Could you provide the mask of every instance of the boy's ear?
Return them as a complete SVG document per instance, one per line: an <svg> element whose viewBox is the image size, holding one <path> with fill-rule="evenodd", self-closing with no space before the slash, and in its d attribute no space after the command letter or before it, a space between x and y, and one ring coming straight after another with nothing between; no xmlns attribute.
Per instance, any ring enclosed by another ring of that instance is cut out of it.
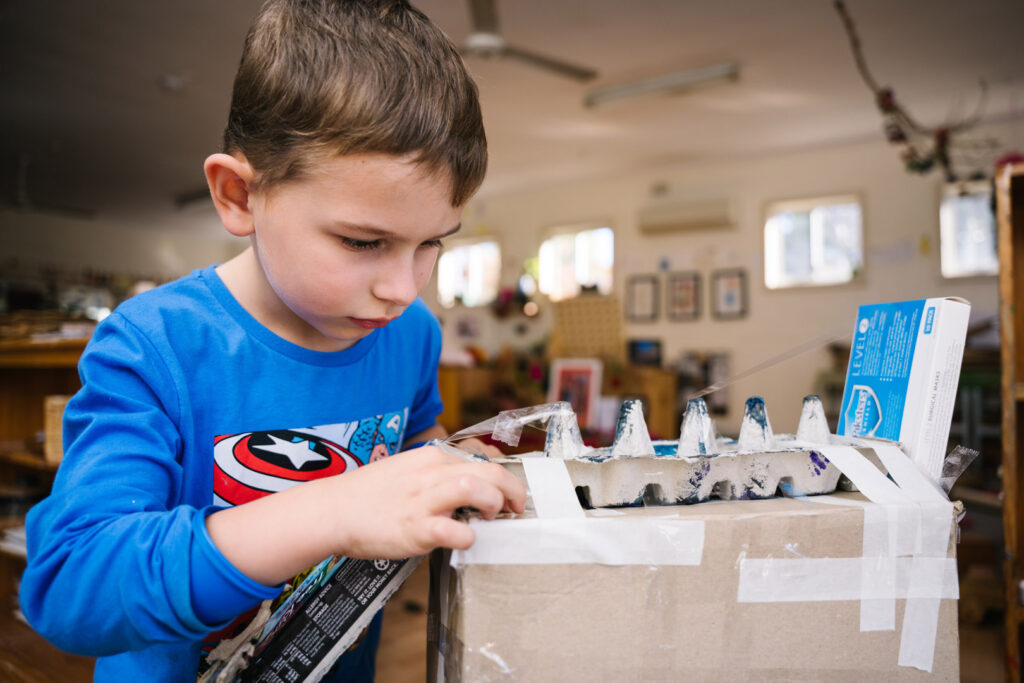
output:
<svg viewBox="0 0 1024 683"><path fill-rule="evenodd" d="M250 164L242 157L221 153L217 153L208 157L204 164L204 170L214 204L224 226L231 234L241 237L250 235L253 231L253 218L249 203L251 186L255 174Z"/></svg>

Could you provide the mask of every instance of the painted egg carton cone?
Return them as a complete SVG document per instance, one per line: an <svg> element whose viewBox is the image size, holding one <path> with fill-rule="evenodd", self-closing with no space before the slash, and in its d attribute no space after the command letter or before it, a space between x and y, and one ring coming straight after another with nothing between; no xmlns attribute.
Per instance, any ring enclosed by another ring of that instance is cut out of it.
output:
<svg viewBox="0 0 1024 683"><path fill-rule="evenodd" d="M830 493L839 488L855 490L830 461L813 447L818 444L854 446L884 471L866 441L831 435L820 399L816 396L806 396L796 434L774 434L761 397L748 398L738 439L720 438L703 399L690 400L682 420L679 441L651 441L639 401L625 401L621 407L613 444L603 449L584 446L574 413L570 410L552 415L547 425L547 437L544 451L496 460L525 482L521 458L544 457L564 459L571 480L583 502L592 507L692 504L715 498L726 500L771 498L780 493L787 497Z"/></svg>

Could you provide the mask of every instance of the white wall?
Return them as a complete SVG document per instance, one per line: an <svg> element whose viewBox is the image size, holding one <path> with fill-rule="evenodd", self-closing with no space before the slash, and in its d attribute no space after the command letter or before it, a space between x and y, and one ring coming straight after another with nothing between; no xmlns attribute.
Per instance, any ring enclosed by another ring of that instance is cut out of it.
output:
<svg viewBox="0 0 1024 683"><path fill-rule="evenodd" d="M904 172L896 149L878 141L755 159L674 165L624 172L620 176L475 201L467 210L466 233L483 230L497 234L503 249L503 285L515 286L523 260L534 255L550 227L585 222L608 224L616 230L616 290L621 300L626 279L632 274L658 273L663 260L671 271L696 270L703 275L702 317L694 322L669 322L663 317L651 324L625 324L626 338L661 338L666 364L674 363L684 350L728 350L734 375L821 335L851 329L858 304L939 296L962 296L973 303L975 319L997 314L996 278L945 281L939 273L938 208L941 181L937 173L922 177ZM97 220L76 220L41 214L0 211L0 262L16 257L20 263L92 268L169 277L230 258L247 244L226 234L212 210L195 209L138 225ZM840 287L769 291L762 285L762 215L764 204L776 199L858 192L863 199L867 255L863 277L855 284ZM811 391L816 373L829 364L825 350L819 348L737 382L730 390L730 414L718 421L722 432L736 432L745 397L764 395L776 431L794 430L802 397ZM737 225L731 229L659 236L640 236L636 223L637 210L651 203L652 187L661 184L675 198L696 200L729 198L737 209ZM451 345L459 319L474 317L481 333L473 342L492 354L507 344L520 349L542 340L550 327L550 310L542 304L542 314L532 321L516 315L499 321L488 313L462 309L444 310L437 306L433 282L423 295L445 322L446 342ZM710 274L714 269L743 266L749 272L749 314L739 321L715 321L708 313ZM1006 128L994 127L991 134L1013 138Z"/></svg>
<svg viewBox="0 0 1024 683"><path fill-rule="evenodd" d="M209 264L222 262L243 249L247 242L230 236L221 225L211 206L202 210L194 209L148 220L144 224L98 218L90 219L69 218L61 215L20 211L0 211L0 264L16 259L19 264L62 267L72 271L88 268L156 277L162 279L173 278Z"/></svg>
<svg viewBox="0 0 1024 683"><path fill-rule="evenodd" d="M850 336L858 304L942 296L961 296L973 303L972 320L997 314L997 293L995 277L952 281L942 279L939 268L938 219L941 179L937 171L923 177L905 172L897 149L882 142L869 142L750 160L664 166L568 186L555 187L477 202L469 213L470 226L474 215L500 238L505 265L502 284L514 285L523 259L534 255L550 227L591 221L613 226L616 236L615 287L620 300L624 300L624 284L629 275L659 273L663 264L669 271L696 270L702 274L702 316L695 322L669 322L664 317L664 288L661 314L657 323L625 324L626 338L661 338L665 364L673 364L684 351L724 349L730 353L733 376L829 332ZM849 192L858 193L863 201L866 256L864 273L854 285L769 291L763 281L762 229L764 204L775 200ZM730 388L730 414L718 420L720 432L736 433L746 396L764 396L775 431L794 431L804 395L811 393L816 373L829 365L829 355L822 347L740 380ZM673 197L693 200L732 199L738 220L734 228L656 236L640 235L636 219L638 210L652 202L652 187L662 184ZM719 321L709 316L709 279L713 269L741 267L749 272L749 314L741 320ZM509 334L509 323L482 320L483 334L477 343L493 352L518 338ZM543 336L548 320L533 325L528 338ZM452 319L472 313L437 309Z"/></svg>

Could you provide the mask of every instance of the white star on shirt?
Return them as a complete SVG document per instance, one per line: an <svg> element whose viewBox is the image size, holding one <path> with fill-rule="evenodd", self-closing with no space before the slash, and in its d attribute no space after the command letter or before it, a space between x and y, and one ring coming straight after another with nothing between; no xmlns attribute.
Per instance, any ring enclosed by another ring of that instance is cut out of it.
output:
<svg viewBox="0 0 1024 683"><path fill-rule="evenodd" d="M283 455L289 459L296 470L301 469L307 462L326 460L330 459L310 449L308 439L296 442L285 440L269 434L270 439L275 443L271 445L260 445L255 447L267 451Z"/></svg>

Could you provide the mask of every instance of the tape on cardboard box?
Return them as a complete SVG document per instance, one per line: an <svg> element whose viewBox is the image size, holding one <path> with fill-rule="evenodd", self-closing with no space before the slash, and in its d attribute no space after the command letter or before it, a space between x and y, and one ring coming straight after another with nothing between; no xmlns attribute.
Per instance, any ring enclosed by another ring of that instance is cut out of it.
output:
<svg viewBox="0 0 1024 683"><path fill-rule="evenodd" d="M572 518L581 519L585 516L576 494L564 460L540 457L523 457L522 462L528 486L538 517L550 519L557 518Z"/></svg>
<svg viewBox="0 0 1024 683"><path fill-rule="evenodd" d="M953 521L952 505L900 450L891 444L864 441L875 451L892 478L892 482L854 448L847 446L822 446L809 444L828 458L873 502L882 506L882 512L870 512L865 508L865 563L861 565L859 586L862 592L861 631L889 628L889 600L899 597L907 597L901 636L899 665L932 671L941 597L934 597L926 587L958 581L955 572L950 576L943 563L930 560L945 560ZM898 563L886 562L894 555L911 555L908 594L901 596L897 588L890 598L885 587L899 585ZM884 526L879 519L883 512L888 520ZM869 570L873 578L864 576ZM956 585L945 590L952 592Z"/></svg>
<svg viewBox="0 0 1024 683"><path fill-rule="evenodd" d="M476 533L476 541L470 549L452 551L451 564L456 567L469 564L555 565L579 564L675 566L697 565L701 563L704 543L705 525L703 521L664 517L637 519L587 516L581 519L559 519L471 520L470 525Z"/></svg>
<svg viewBox="0 0 1024 683"><path fill-rule="evenodd" d="M861 604L860 631L895 630L895 599L906 599L898 664L930 671L933 665L940 600L958 597L955 561L946 558L953 509L894 445L877 444L876 451L891 471L892 481L852 446L806 444L834 462L872 502L863 504L864 516L862 556L853 558L741 559L737 602L791 601L800 602L859 600ZM452 552L451 567L476 564L564 565L569 564L642 565L700 565L705 531L703 520L658 518L620 519L593 511L582 512L562 461L526 457L527 478L539 518L471 522L478 540L470 550ZM807 499L827 503L828 496Z"/></svg>
<svg viewBox="0 0 1024 683"><path fill-rule="evenodd" d="M956 563L953 558L931 558L907 557L882 559L862 557L858 558L745 558L740 561L740 579L737 600L744 603L849 601L858 600L889 600L910 598L955 599L959 598ZM882 583L863 581L870 571L880 571L894 577L894 581ZM912 577L919 573L925 580Z"/></svg>
<svg viewBox="0 0 1024 683"><path fill-rule="evenodd" d="M452 581L448 597L456 596L444 621L451 629L450 643L460 649L444 662L450 680L496 681L510 678L524 682L586 679L596 681L639 680L840 680L924 680L924 671L898 666L904 598L896 598L896 630L859 634L858 600L812 602L742 603L736 600L740 571L738 557L806 559L800 555L857 559L861 553L864 509L879 509L856 493L840 493L835 496L716 502L660 510L705 523L705 542L699 566L650 566L461 564L453 568L447 556L442 561ZM942 599L932 680L958 680L955 601ZM659 514L659 508L624 508L597 519L640 520ZM820 504L823 499L848 500L856 505ZM480 522L478 538L489 533L490 522ZM510 622L530 624L526 629L508 629ZM499 657L505 668L489 655Z"/></svg>

